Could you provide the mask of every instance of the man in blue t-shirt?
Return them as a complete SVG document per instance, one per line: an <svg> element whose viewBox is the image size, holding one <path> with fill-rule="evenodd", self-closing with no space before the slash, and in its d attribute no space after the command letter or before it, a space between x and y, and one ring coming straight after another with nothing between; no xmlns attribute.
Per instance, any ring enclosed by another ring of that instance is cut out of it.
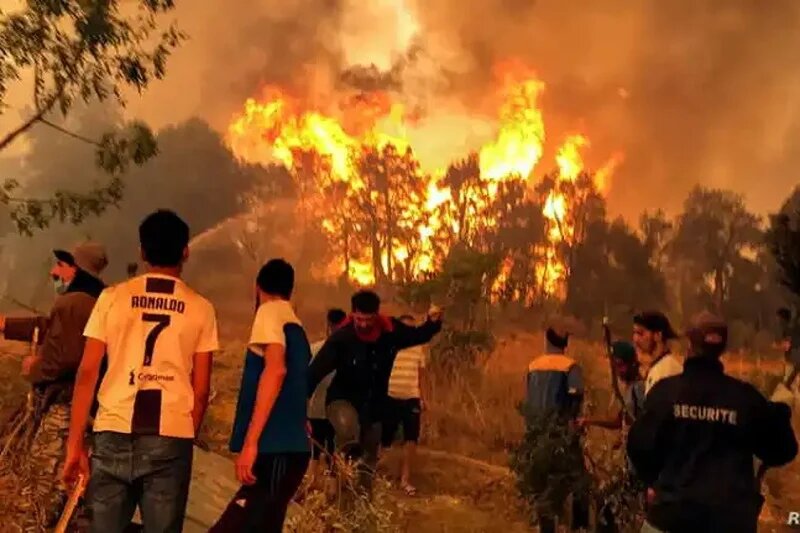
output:
<svg viewBox="0 0 800 533"><path fill-rule="evenodd" d="M307 371L311 356L306 334L289 301L294 286L294 272L292 266L280 259L273 259L263 266L257 277L258 306L246 355L230 446L231 451L239 454L236 463L236 476L243 485L211 532L223 531L281 533L288 505L301 483L310 460L310 445L306 429L307 411Z"/></svg>

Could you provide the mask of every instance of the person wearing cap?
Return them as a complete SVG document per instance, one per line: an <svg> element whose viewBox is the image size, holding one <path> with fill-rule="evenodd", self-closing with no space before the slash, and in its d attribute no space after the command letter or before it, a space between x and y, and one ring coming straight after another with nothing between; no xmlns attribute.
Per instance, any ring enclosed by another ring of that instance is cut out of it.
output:
<svg viewBox="0 0 800 533"><path fill-rule="evenodd" d="M643 532L696 532L756 533L762 499L753 466L755 456L767 467L777 467L792 461L797 453L797 443L791 424L791 414L788 405L770 402L752 385L726 375L720 358L727 348L728 329L724 320L705 311L693 319L687 335L690 343L689 353L682 374L660 380L646 397L644 413L634 422L628 437L627 452L637 474L653 490Z"/></svg>
<svg viewBox="0 0 800 533"><path fill-rule="evenodd" d="M0 317L0 329L6 339L27 342L39 341L36 353L23 359L23 372L33 385L33 412L29 422L33 425L33 438L30 448L29 460L23 468L30 468L30 475L23 476L31 484L22 491L29 491L37 513L26 513L25 521L53 526L58 519L65 497L65 488L58 482L68 428L70 405L75 378L81 359L85 342L83 332L96 301L105 286L99 277L109 262L103 245L95 242L78 243L70 251L59 249L54 251L55 263L50 273L57 296L48 317Z"/></svg>
<svg viewBox="0 0 800 533"><path fill-rule="evenodd" d="M577 419L582 405L584 390L582 370L574 359L566 355L571 330L565 322L555 322L546 330L544 352L533 359L529 365L526 377L526 395L525 406L527 414L535 416L554 413L563 419L573 421Z"/></svg>
<svg viewBox="0 0 800 533"><path fill-rule="evenodd" d="M553 427L562 428L570 443L564 451L562 459L555 468L560 470L564 462L581 466L581 471L572 473L579 479L586 473L583 469L583 449L578 433L571 430L577 427L584 396L584 385L582 369L576 360L566 354L570 337L579 325L570 319L555 319L546 330L543 353L533 358L527 369L524 411L527 426L526 439L530 435L535 445L544 427L549 434ZM588 527L589 517L589 503L585 495L576 490L573 494L571 514L573 530ZM543 533L556 532L555 518L551 509L557 504L551 501L549 506L537 510L539 530ZM537 490L546 495L551 487L540 486Z"/></svg>
<svg viewBox="0 0 800 533"><path fill-rule="evenodd" d="M664 378L680 374L682 370L682 364L679 358L670 352L669 341L674 340L677 336L668 319L664 314L658 311L647 311L636 315L633 321L633 339L645 377L645 395L649 392L656 383Z"/></svg>
<svg viewBox="0 0 800 533"><path fill-rule="evenodd" d="M598 418L594 419L586 418L579 419L579 425L586 427L598 427L613 430L620 430L631 424L643 409L645 396L644 387L644 382L640 374L640 369L635 349L632 344L624 341L617 341L612 344L611 349L614 370L618 377L624 404L614 417L606 418Z"/></svg>

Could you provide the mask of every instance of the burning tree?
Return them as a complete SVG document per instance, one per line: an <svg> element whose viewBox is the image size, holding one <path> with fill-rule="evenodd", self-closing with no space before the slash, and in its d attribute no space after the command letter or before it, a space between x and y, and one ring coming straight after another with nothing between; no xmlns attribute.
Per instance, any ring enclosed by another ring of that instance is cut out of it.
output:
<svg viewBox="0 0 800 533"><path fill-rule="evenodd" d="M327 109L303 109L303 104L272 87L265 91L265 101L248 100L243 114L229 126L229 144L239 156L252 161L283 163L297 181L299 208L306 220L321 227L337 257L328 270L360 284L408 282L429 279L441 270L451 250L458 246L480 253L501 256L495 277L484 280L494 300L514 300L530 305L552 298L562 300L567 294L568 280L575 267L576 247L584 240L588 221L603 209L597 207L601 189L611 165L591 174L585 171L580 151L590 145L585 135L569 135L555 153L556 172L544 176L538 184L533 179L534 170L544 153L545 134L543 114L538 102L545 85L523 67L506 65L498 70L500 82L497 135L476 152L442 170L424 171L405 137L402 107L392 103L388 93L361 93Z"/></svg>
<svg viewBox="0 0 800 533"><path fill-rule="evenodd" d="M358 236L361 242L369 245L372 268L378 282L391 282L397 279L408 281L414 276L415 270L413 250L418 248L419 235L417 231L423 212L419 207L425 195L425 182L420 173L419 164L409 147L401 154L392 143L381 147L363 146L357 164L357 169L364 182L365 194L353 194L352 203L356 209L354 216L361 222Z"/></svg>

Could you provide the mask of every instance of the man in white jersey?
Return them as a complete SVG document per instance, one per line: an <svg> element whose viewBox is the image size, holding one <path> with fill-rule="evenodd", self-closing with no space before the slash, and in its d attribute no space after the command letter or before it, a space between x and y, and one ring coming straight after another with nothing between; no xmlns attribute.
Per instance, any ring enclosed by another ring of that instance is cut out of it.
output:
<svg viewBox="0 0 800 533"><path fill-rule="evenodd" d="M85 330L86 345L75 384L64 474L66 482L74 482L79 475L89 476L89 466L83 438L103 357L107 355L108 366L97 395L99 408L93 424L94 436L88 502L92 516L91 531L101 533L122 532L130 522L136 507L140 508L144 531L181 532L191 476L192 441L201 424L208 402L212 352L218 349L217 328L214 309L210 303L187 286L180 278L182 266L188 256L189 227L174 212L160 210L148 216L139 227L142 258L148 266L148 273L105 290L99 297Z"/></svg>

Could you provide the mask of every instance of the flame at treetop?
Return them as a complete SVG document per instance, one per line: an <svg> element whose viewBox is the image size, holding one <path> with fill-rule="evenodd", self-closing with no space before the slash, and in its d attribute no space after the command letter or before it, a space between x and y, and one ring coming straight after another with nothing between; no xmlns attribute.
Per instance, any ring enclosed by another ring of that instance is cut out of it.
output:
<svg viewBox="0 0 800 533"><path fill-rule="evenodd" d="M235 155L250 162L283 164L293 176L304 166L305 156L311 154L319 167L312 169L319 196L329 195L309 203L309 209L321 219L322 230L341 246L334 268L360 285L373 285L379 278L400 270L406 279L417 279L439 268L455 235L461 235L469 227L493 228L499 215L489 207L503 182L523 182L531 195L533 187L528 182L545 152L545 125L539 101L546 84L519 69L507 68L503 73L503 99L497 112L497 135L478 151L479 180L485 184L484 190L463 188L457 194L444 183L445 172L437 169L429 174L422 173L407 141L403 107L384 92L364 93L323 109L305 108L295 99L275 88L268 88L261 99L247 99L242 113L229 125L227 140ZM568 268L561 256L560 247L574 240L573 202L568 188L561 185L575 183L585 168L580 151L590 145L586 135L570 135L556 151L557 180L542 202L547 243L534 249L535 263L524 267L534 272L546 295L561 296ZM491 295L501 294L514 266L514 259L506 257L492 286ZM601 188L620 159L616 156L594 176ZM385 153L396 154L398 168L392 169L379 157ZM352 236L365 233L373 237L371 245ZM377 232L376 219L389 217L393 217ZM360 218L350 215L359 206L368 214ZM399 190L391 199L387 191L393 186ZM396 184L398 172L407 183ZM378 157L378 162L370 168L370 157ZM516 289L513 298L523 298ZM457 214L459 201L463 211Z"/></svg>

